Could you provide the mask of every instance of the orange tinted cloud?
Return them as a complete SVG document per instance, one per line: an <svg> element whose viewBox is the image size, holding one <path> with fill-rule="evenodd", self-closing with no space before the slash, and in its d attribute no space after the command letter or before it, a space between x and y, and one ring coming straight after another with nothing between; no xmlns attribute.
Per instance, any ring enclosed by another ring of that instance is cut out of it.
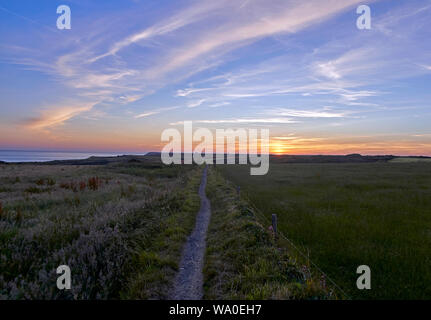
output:
<svg viewBox="0 0 431 320"><path fill-rule="evenodd" d="M84 112L90 111L96 103L86 103L88 104L70 105L47 109L43 111L39 117L29 119L24 122L26 128L33 129L43 129L57 125L61 125L66 121Z"/></svg>

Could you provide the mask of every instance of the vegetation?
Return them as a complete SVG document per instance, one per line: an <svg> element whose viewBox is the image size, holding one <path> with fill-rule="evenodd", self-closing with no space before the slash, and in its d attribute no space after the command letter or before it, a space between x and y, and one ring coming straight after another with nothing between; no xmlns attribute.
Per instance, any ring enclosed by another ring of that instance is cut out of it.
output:
<svg viewBox="0 0 431 320"><path fill-rule="evenodd" d="M326 299L335 297L326 286L324 281L312 277L308 266L299 264L292 255L288 255L286 248L280 248L272 232L260 224L255 217L254 211L244 199L238 199L234 186L230 184L215 170L210 170L207 188L207 194L210 199L212 207L212 217L208 233L207 248L204 273L205 281L205 298L210 299Z"/></svg>
<svg viewBox="0 0 431 320"><path fill-rule="evenodd" d="M355 163L326 164L322 163L294 164L271 164L269 173L265 176L250 176L248 166L217 166L231 181L240 186L242 194L250 199L251 203L266 215L267 220L274 213L278 215L279 229L333 280L354 299L429 299L431 295L431 164L426 162L406 163L377 162L373 163ZM356 289L357 267L366 264L372 269L372 290L360 290Z"/></svg>
<svg viewBox="0 0 431 320"><path fill-rule="evenodd" d="M167 285L176 269L182 245L194 222L194 217L200 200L194 196L196 185L196 176L200 177L200 170L195 170L192 166L168 167L153 170L147 168L155 165L150 163L135 163L132 168L126 163L112 163L105 166L19 165L0 165L0 182L2 189L0 196L0 299L99 299L132 298L159 298L167 295ZM56 267L64 264L70 266L72 274L72 290L60 291L56 288ZM151 174L144 174L150 170Z"/></svg>
<svg viewBox="0 0 431 320"><path fill-rule="evenodd" d="M180 260L183 247L188 235L191 233L195 223L195 218L200 206L200 201L197 191L199 187L201 175L201 170L197 169L188 173L188 177L187 182L182 190L178 191L177 196L169 202L167 207L160 208L159 215L159 219L151 221L147 220L144 221L146 227L153 222L154 235L150 237L146 230L135 229L133 232L137 235L135 243L132 267L130 270L132 275L128 281L127 285L121 296L124 299L164 299L168 298L171 290L173 281L177 271Z"/></svg>
<svg viewBox="0 0 431 320"><path fill-rule="evenodd" d="M370 158L351 155L331 158L332 163L320 163L321 158L278 158L271 163L269 174L264 176L251 176L247 165L218 166L210 169L206 191L211 202L212 216L208 232L204 274L205 299L332 299L343 298L364 299L426 299L431 297L431 164L427 159L394 158ZM187 236L191 233L200 204L198 193L202 170L195 166L163 166L156 157L146 158L119 157L103 160L92 158L76 165L72 163L49 165L25 164L0 164L0 299L163 299L169 297ZM64 264L70 266L72 273L72 290L59 292L56 287L56 267ZM372 273L372 289L360 291L356 287L358 265L369 265ZM278 229L295 244L276 237L269 227L270 216L275 213L278 217ZM319 266L342 290L331 284L309 261ZM241 185L241 197L236 194L236 185ZM352 158L355 163L344 162Z"/></svg>
<svg viewBox="0 0 431 320"><path fill-rule="evenodd" d="M397 163L401 163L418 162L426 162L431 163L431 158L429 157L398 157L391 160L390 161L390 162Z"/></svg>

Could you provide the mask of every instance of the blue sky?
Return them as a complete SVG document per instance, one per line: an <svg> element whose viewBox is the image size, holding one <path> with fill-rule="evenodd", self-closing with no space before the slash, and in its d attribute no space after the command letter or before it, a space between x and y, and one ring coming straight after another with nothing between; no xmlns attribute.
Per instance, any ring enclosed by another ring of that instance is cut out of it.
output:
<svg viewBox="0 0 431 320"><path fill-rule="evenodd" d="M184 1L10 1L0 0L0 148L10 148L140 151L160 149L160 134L164 128L181 127L182 121L193 120L195 125L210 128L270 128L271 143L278 152L302 154L334 154L356 152L367 154L431 154L431 89L431 1L414 1L298 0ZM356 26L356 8L364 3L371 8L372 24L371 30L359 30ZM72 30L57 30L57 7L63 3L71 8Z"/></svg>

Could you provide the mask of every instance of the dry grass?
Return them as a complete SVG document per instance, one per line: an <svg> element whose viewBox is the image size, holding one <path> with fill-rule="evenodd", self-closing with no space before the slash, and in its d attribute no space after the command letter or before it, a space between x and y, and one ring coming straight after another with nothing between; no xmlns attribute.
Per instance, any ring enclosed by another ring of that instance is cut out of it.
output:
<svg viewBox="0 0 431 320"><path fill-rule="evenodd" d="M145 164L134 164L132 169L127 163L104 166L0 165L0 244L0 299L96 299L119 298L122 291L128 289L138 254L153 245L155 237L184 200L183 190L188 181L188 168L164 168L149 170ZM55 269L62 264L70 265L72 272L72 290L65 292L57 290ZM161 270L153 270L154 278ZM177 246L182 243L177 239Z"/></svg>

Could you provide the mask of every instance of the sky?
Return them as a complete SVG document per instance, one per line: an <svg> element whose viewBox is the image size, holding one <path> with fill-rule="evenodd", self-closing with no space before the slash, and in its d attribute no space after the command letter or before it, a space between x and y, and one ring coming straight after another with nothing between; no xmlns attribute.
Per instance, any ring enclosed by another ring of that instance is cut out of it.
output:
<svg viewBox="0 0 431 320"><path fill-rule="evenodd" d="M141 152L162 150L161 133L168 128L182 129L183 121L193 121L194 128L224 129L253 128L270 130L270 151L274 153L301 154L368 154L431 155L431 0L358 1L354 0L180 0L65 1L0 0L0 149L75 150ZM355 9L360 5L368 5L371 10L371 29L358 29L356 23L359 16ZM71 30L58 30L58 5L68 5L71 10Z"/></svg>

